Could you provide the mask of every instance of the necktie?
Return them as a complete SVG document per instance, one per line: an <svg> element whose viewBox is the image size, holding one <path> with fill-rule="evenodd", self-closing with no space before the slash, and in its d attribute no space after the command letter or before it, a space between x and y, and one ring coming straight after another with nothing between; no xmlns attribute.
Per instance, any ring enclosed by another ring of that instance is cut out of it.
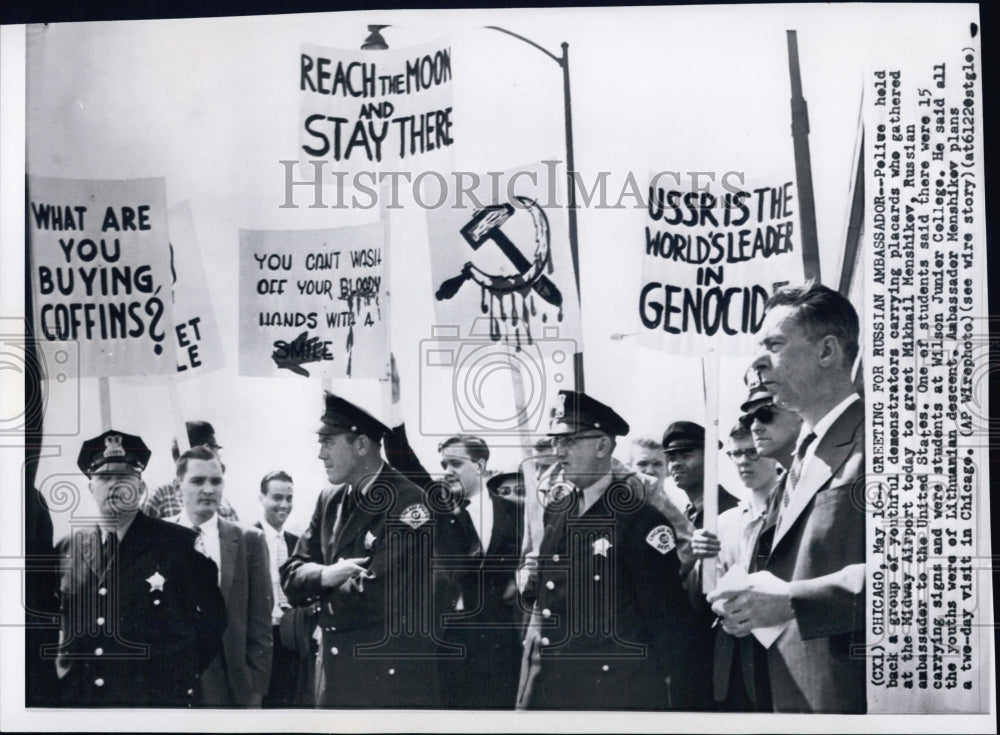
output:
<svg viewBox="0 0 1000 735"><path fill-rule="evenodd" d="M791 495L795 490L800 479L805 456L811 443L817 438L813 432L809 432L804 438L797 451L789 472L789 476L785 487L785 491L782 498L782 508L787 507Z"/></svg>
<svg viewBox="0 0 1000 735"><path fill-rule="evenodd" d="M117 532L110 530L105 532L102 546L101 567L105 572L110 567L115 557L118 543Z"/></svg>
<svg viewBox="0 0 1000 735"><path fill-rule="evenodd" d="M697 507L693 503L689 503L684 511L686 515L693 525L697 525L697 520L699 511Z"/></svg>
<svg viewBox="0 0 1000 735"><path fill-rule="evenodd" d="M334 541L334 548L339 543L341 534L346 523L353 511L355 504L355 500L353 496L353 489L349 484L344 488L332 537Z"/></svg>
<svg viewBox="0 0 1000 735"><path fill-rule="evenodd" d="M207 549L203 531L200 526L195 529L197 534L194 545L195 550L205 556L210 558Z"/></svg>
<svg viewBox="0 0 1000 735"><path fill-rule="evenodd" d="M796 455L791 466L781 499L781 505L777 519L776 528L780 528L782 524L782 518L789 504L790 499L796 488L801 476L805 456L811 443L817 438L813 432L809 432L803 439L796 452Z"/></svg>

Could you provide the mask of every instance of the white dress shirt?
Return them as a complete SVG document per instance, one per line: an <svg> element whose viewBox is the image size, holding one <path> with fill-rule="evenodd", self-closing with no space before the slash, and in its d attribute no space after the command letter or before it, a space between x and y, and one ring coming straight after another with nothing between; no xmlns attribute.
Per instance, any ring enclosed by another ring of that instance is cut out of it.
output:
<svg viewBox="0 0 1000 735"><path fill-rule="evenodd" d="M815 426L810 429L803 423L796 446L796 452L805 438L810 432L815 436L804 455L798 477L804 476L807 468L815 455L815 451L824 436L836 420L856 401L861 400L857 393L852 393L820 419Z"/></svg>
<svg viewBox="0 0 1000 735"><path fill-rule="evenodd" d="M221 584L221 551L218 522L218 514L214 513L210 518L199 526L194 524L187 513L183 511L178 515L171 519L172 521L201 533L205 549L204 554L216 563L219 583Z"/></svg>
<svg viewBox="0 0 1000 735"><path fill-rule="evenodd" d="M269 564L273 590L274 604L272 612L272 625L278 625L286 609L290 608L288 601L282 590L279 570L282 563L282 559L287 560L287 546L283 531L276 529L268 523L266 519L261 519L261 525L269 553ZM285 552L282 558L281 549Z"/></svg>
<svg viewBox="0 0 1000 735"><path fill-rule="evenodd" d="M492 534L493 522L493 502L487 490L483 489L469 500L469 505L467 509L479 538L484 555L489 547Z"/></svg>

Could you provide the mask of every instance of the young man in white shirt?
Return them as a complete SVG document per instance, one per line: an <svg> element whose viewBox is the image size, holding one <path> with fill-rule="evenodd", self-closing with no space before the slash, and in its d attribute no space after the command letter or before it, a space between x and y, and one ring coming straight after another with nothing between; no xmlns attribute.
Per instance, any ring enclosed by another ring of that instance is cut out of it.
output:
<svg viewBox="0 0 1000 735"><path fill-rule="evenodd" d="M177 465L177 477L184 509L172 520L196 531L195 548L215 562L219 571L219 586L225 600L228 622L223 638L223 651L202 674L202 692L204 705L222 707L259 707L269 682L273 647L271 625L273 598L267 548L262 531L244 527L218 517L218 510L224 488L224 467L213 450L206 446L197 446L180 455Z"/></svg>

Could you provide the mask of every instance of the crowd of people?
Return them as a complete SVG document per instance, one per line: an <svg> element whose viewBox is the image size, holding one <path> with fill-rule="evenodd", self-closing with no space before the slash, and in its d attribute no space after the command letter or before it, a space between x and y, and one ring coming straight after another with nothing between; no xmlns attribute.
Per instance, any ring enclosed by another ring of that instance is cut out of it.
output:
<svg viewBox="0 0 1000 735"><path fill-rule="evenodd" d="M440 473L427 471L409 446L404 425L391 426L337 395L326 394L316 432L327 480L306 530L298 538L284 529L296 493L291 473L277 469L260 479L261 522L242 524L224 498L225 466L211 423L188 422L189 450L174 448L175 480L148 494L141 475L152 453L139 436L113 429L83 443L77 460L98 506L97 527L76 529L59 547L64 559L59 587L61 631L55 662L60 703L66 706L155 706L865 712L865 603L864 407L851 375L858 352L858 317L850 303L835 291L812 283L778 290L767 303L758 352L746 371L747 396L737 425L719 433L745 487L735 495L718 486L718 525L705 528L705 429L690 419L665 420L663 437L632 437L628 465L613 456L631 427L614 408L583 392L561 390L546 435L536 439L533 458L516 468L492 468L489 438L459 433L439 444Z"/></svg>

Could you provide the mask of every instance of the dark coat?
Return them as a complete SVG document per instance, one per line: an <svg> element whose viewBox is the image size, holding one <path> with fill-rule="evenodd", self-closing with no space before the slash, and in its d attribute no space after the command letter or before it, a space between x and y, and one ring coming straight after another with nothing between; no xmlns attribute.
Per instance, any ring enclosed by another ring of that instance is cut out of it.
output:
<svg viewBox="0 0 1000 735"><path fill-rule="evenodd" d="M866 522L864 506L865 449L864 402L859 400L850 405L821 438L774 533L772 549L762 568L791 583L791 597L795 617L767 652L771 691L775 711L845 713L866 712L865 654L852 654L852 647L864 651L866 610L865 595L865 536Z"/></svg>
<svg viewBox="0 0 1000 735"><path fill-rule="evenodd" d="M70 706L159 707L189 706L196 701L200 674L220 649L226 622L225 604L218 587L216 565L194 549L194 532L170 522L151 519L139 512L118 547L117 555L107 571L99 569L100 541L94 527L75 531L59 545L65 561L60 586L62 630L57 662L63 703Z"/></svg>
<svg viewBox="0 0 1000 735"><path fill-rule="evenodd" d="M202 678L203 700L209 706L247 706L255 696L262 696L267 692L271 671L273 636L271 621L273 594L269 570L269 557L263 533L256 529L243 527L220 518L218 522L221 564L220 588L226 603L228 623L223 639L222 656L208 668Z"/></svg>
<svg viewBox="0 0 1000 735"><path fill-rule="evenodd" d="M438 637L446 643L439 666L442 706L477 709L514 709L521 654L522 611L518 604L515 581L523 534L522 505L516 501L489 495L494 512L489 547L485 551L467 510L439 515L436 523L435 596ZM460 598L463 611L455 609Z"/></svg>
<svg viewBox="0 0 1000 735"><path fill-rule="evenodd" d="M324 489L319 498L309 528L303 533L292 556L282 568L282 584L289 601L297 607L320 601L319 623L322 633L321 666L318 670L317 705L324 707L434 707L437 699L436 644L432 628L431 567L433 522L425 504L422 490L386 464L344 523L337 539L334 535L344 486ZM371 557L368 568L376 577L364 581L364 591L322 588L320 577L323 566L335 563L339 558Z"/></svg>
<svg viewBox="0 0 1000 735"><path fill-rule="evenodd" d="M293 607L285 611L274 639L271 680L263 703L265 707L314 706L315 686L315 664L318 647L313 638L319 606L314 603L305 607ZM282 532L288 555L292 555L300 537L287 531ZM256 522L253 527L263 530L262 522Z"/></svg>
<svg viewBox="0 0 1000 735"><path fill-rule="evenodd" d="M616 473L603 495L580 516L573 516L565 503L549 505L545 513L545 532L539 554L539 581L536 615L540 622L540 637L530 637L526 660L535 662L524 678L518 706L533 709L672 709L691 710L708 708L710 701L710 639L703 617L695 613L682 586L676 534L667 517L650 502L646 488L635 475Z"/></svg>

